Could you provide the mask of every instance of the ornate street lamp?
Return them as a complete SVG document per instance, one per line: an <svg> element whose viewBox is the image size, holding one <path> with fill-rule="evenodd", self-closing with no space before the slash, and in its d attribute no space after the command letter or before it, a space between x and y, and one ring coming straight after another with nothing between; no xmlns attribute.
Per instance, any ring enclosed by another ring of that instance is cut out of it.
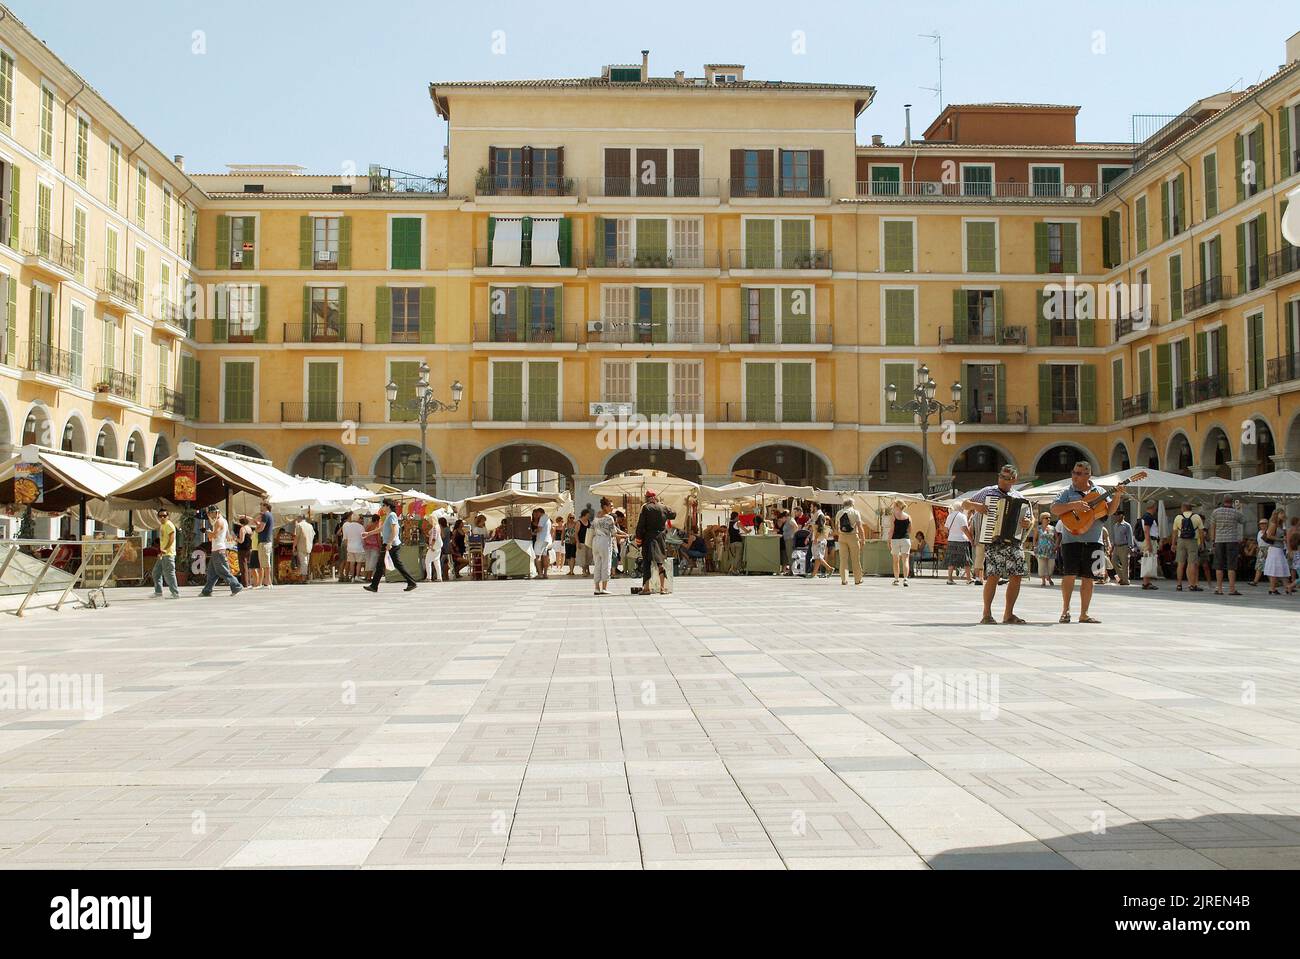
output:
<svg viewBox="0 0 1300 959"><path fill-rule="evenodd" d="M451 387L452 400L449 404L434 397L430 384L430 368L426 362L422 362L419 368L419 376L415 399L398 403L397 398L399 388L395 381L389 381L384 391L391 410L416 413L420 428L420 475L422 492L427 491L427 452L426 437L429 418L432 414L440 412L454 412L459 408L463 395L463 386L459 380L454 381Z"/></svg>
<svg viewBox="0 0 1300 959"><path fill-rule="evenodd" d="M910 413L919 420L922 440L922 495L929 496L928 447L928 434L931 416L941 417L945 413L960 411L962 388L960 380L951 385L952 404L945 404L935 399L937 385L927 365L923 364L918 368L911 400L899 404L897 386L892 383L886 385L885 393L890 411Z"/></svg>

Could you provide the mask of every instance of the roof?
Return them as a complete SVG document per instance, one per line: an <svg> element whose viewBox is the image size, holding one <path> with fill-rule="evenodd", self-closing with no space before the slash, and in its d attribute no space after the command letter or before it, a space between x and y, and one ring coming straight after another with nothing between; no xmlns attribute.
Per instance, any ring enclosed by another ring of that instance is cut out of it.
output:
<svg viewBox="0 0 1300 959"><path fill-rule="evenodd" d="M139 467L125 462L55 451L38 447L39 460L45 475L42 501L36 508L49 512L60 512L79 502L82 496L94 499L104 499L119 488L140 475ZM19 455L0 465L0 486L7 486L10 493L16 468L23 458Z"/></svg>
<svg viewBox="0 0 1300 959"><path fill-rule="evenodd" d="M947 141L927 141L919 140L909 144L858 144L858 150L865 150L899 152L917 149L960 153L1001 150L1043 154L1061 152L1089 152L1093 151L1120 152L1131 155L1134 147L1130 142L1091 142L1068 144L970 144Z"/></svg>
<svg viewBox="0 0 1300 959"><path fill-rule="evenodd" d="M1077 105L1068 105L1024 102L986 102L984 103L949 104L942 112L954 109L1020 109L1034 111L1078 111L1082 108Z"/></svg>

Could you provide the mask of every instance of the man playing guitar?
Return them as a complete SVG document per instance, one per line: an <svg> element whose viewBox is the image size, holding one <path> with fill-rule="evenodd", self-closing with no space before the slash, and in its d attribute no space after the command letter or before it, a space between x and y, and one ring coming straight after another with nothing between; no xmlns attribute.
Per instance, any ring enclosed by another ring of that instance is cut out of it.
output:
<svg viewBox="0 0 1300 959"><path fill-rule="evenodd" d="M1071 619L1069 608L1076 576L1080 578L1080 611L1079 622L1093 624L1101 622L1088 614L1094 586L1094 570L1099 562L1104 571L1105 555L1102 545L1103 514L1098 510L1091 523L1081 532L1075 532L1062 525L1062 551L1061 560L1063 608L1059 623L1069 623ZM1057 517L1072 516L1084 518L1095 506L1085 501L1091 495L1104 496L1103 492L1091 482L1091 465L1085 461L1079 461L1072 468L1071 483L1060 495L1051 508L1051 513ZM1118 489L1104 510L1104 518L1112 515L1121 507L1123 492Z"/></svg>

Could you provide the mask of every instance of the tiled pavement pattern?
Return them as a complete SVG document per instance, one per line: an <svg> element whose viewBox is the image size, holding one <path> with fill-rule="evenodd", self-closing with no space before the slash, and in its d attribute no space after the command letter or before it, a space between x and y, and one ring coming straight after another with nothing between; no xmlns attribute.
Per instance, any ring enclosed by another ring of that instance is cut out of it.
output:
<svg viewBox="0 0 1300 959"><path fill-rule="evenodd" d="M442 584L407 595L389 586L377 598L350 586L284 587L245 596L154 602L120 591L110 609L0 617L0 673L103 673L107 711L99 720L53 711L0 712L0 867L471 867L1032 868L1300 866L1300 601L1253 594L1238 600L1104 588L1093 608L1104 625L1055 625L1059 594L1027 584L1019 610L1036 626L977 627L978 590L931 580L896 589L886 579L842 589L836 581L681 577L672 597L591 596L589 581ZM972 671L998 680L996 699L984 708L902 708L890 702L895 680Z"/></svg>

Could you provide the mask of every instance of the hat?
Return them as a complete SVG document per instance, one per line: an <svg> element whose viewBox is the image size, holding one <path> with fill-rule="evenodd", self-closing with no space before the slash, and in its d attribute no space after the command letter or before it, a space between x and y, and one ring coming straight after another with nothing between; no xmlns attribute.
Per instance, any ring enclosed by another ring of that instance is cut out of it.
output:
<svg viewBox="0 0 1300 959"><path fill-rule="evenodd" d="M644 495L646 498L657 497L657 492L652 489L646 489Z"/></svg>
<svg viewBox="0 0 1300 959"><path fill-rule="evenodd" d="M220 512L220 507L216 504L212 504L207 507L206 512L211 513L215 513Z"/></svg>

